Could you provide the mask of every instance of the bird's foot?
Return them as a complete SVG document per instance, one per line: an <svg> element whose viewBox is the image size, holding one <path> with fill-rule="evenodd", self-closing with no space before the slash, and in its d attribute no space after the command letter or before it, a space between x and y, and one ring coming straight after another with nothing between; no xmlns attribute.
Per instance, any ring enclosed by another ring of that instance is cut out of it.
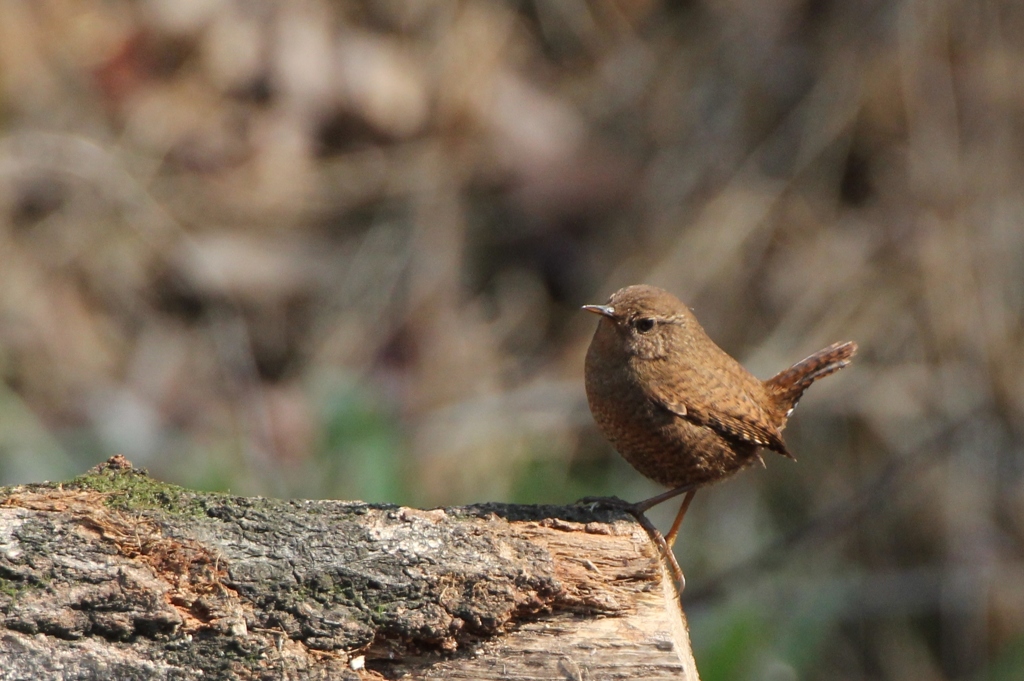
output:
<svg viewBox="0 0 1024 681"><path fill-rule="evenodd" d="M668 566L677 587L677 593L680 597L685 587L685 577L675 557L671 547L666 541L664 537L661 533L641 511L633 515L645 530L658 549Z"/></svg>
<svg viewBox="0 0 1024 681"><path fill-rule="evenodd" d="M578 500L575 504L586 506L591 510L596 510L600 508L611 510L617 510L627 512L633 515L637 508L637 503L629 502L615 496L608 496L606 497L585 497Z"/></svg>
<svg viewBox="0 0 1024 681"><path fill-rule="evenodd" d="M685 587L685 578L671 549L665 538L646 516L645 511L649 509L650 505L647 500L638 503L626 501L614 496L609 497L586 497L579 500L575 504L587 506L593 511L599 508L624 512L634 517L657 547L659 552L667 564L678 589L680 596Z"/></svg>

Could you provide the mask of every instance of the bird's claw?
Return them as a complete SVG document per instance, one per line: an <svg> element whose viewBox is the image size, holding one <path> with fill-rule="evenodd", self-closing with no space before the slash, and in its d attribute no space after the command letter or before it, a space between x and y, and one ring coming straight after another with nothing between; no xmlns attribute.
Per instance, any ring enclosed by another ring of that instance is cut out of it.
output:
<svg viewBox="0 0 1024 681"><path fill-rule="evenodd" d="M611 510L617 510L632 513L636 510L636 503L628 502L615 496L603 496L601 497L585 497L580 499L575 503L586 507L592 512L600 508Z"/></svg>

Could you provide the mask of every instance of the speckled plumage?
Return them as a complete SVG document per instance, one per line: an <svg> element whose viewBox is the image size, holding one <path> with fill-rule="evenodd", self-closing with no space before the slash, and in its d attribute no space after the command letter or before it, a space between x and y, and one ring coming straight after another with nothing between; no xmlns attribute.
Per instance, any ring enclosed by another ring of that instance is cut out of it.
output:
<svg viewBox="0 0 1024 681"><path fill-rule="evenodd" d="M788 417L805 389L813 382L846 366L857 349L854 342L839 343L816 353L765 382L754 377L710 339L688 308L672 294L653 286L639 285L617 290L605 305L584 308L602 315L586 357L585 378L589 405L600 431L629 463L645 476L669 487L704 486L729 476L759 460L760 447L790 456L781 434Z"/></svg>

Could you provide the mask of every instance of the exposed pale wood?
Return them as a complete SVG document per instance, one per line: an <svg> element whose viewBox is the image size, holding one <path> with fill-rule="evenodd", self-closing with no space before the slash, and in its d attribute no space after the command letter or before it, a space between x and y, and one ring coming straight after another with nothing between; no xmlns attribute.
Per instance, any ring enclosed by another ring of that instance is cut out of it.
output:
<svg viewBox="0 0 1024 681"><path fill-rule="evenodd" d="M0 679L71 678L207 679L211 678L368 679L697 679L684 618L672 586L646 533L630 517L580 506L550 507L487 505L427 511L350 502L284 501L202 494L156 483L119 458L66 485L25 486L0 490Z"/></svg>

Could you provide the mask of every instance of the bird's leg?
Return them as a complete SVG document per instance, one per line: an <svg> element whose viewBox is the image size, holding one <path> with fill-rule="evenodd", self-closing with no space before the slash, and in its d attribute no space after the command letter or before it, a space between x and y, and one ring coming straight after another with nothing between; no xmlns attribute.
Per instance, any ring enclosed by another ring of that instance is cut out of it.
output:
<svg viewBox="0 0 1024 681"><path fill-rule="evenodd" d="M593 505L627 512L633 515L643 514L648 510L658 504L695 489L694 484L682 486L672 489L640 502L628 502L617 497L587 497L580 499L575 503Z"/></svg>
<svg viewBox="0 0 1024 681"><path fill-rule="evenodd" d="M640 502L628 503L616 497L604 498L589 498L581 500L581 503L591 503L627 512L635 518L655 543L669 567L681 594L685 587L685 578L671 548L683 517L697 489L691 484L672 489ZM670 532L668 541L644 514L652 507L685 493L687 494Z"/></svg>
<svg viewBox="0 0 1024 681"><path fill-rule="evenodd" d="M684 485L635 504L628 510L645 529L655 542L671 569L680 595L685 588L685 578L672 550L673 545L682 520L696 492L696 487L692 485ZM679 511L667 536L663 536L646 517L645 512L654 506L684 493L686 494Z"/></svg>
<svg viewBox="0 0 1024 681"><path fill-rule="evenodd" d="M643 501L634 503L630 510L635 513L644 513L654 506L687 492L695 491L695 486L691 484L681 486L655 496Z"/></svg>
<svg viewBox="0 0 1024 681"><path fill-rule="evenodd" d="M677 587L677 595L681 596L682 592L685 588L685 578L677 561L671 549L660 532L641 511L633 514L637 521L645 530L658 548L664 558L668 563Z"/></svg>
<svg viewBox="0 0 1024 681"><path fill-rule="evenodd" d="M666 544L670 549L673 545L679 530L682 521L695 494L696 488L688 490L669 532L665 537Z"/></svg>

